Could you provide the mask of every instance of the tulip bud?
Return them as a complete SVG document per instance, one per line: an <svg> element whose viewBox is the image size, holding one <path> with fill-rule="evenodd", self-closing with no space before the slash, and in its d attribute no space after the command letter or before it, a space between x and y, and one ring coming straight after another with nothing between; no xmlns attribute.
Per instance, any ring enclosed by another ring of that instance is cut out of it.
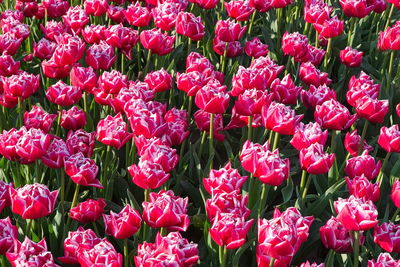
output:
<svg viewBox="0 0 400 267"><path fill-rule="evenodd" d="M106 205L105 201L101 198L97 200L89 199L85 201L80 203L75 207L71 208L69 212L69 217L83 224L96 221L101 217L104 212L104 208Z"/></svg>

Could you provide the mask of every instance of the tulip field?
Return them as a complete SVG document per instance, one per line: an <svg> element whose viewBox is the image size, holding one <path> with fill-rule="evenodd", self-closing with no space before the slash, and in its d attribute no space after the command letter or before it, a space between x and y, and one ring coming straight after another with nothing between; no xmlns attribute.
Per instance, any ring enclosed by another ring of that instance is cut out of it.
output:
<svg viewBox="0 0 400 267"><path fill-rule="evenodd" d="M111 267L188 267L192 266L329 267L400 267L400 54L400 0L7 0L0 1L0 267L52 267L56 266Z"/></svg>

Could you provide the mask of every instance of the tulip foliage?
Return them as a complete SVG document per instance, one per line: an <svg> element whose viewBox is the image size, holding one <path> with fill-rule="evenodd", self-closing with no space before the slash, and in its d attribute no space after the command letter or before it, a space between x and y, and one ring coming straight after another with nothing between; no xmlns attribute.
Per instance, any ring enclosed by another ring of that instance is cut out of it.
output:
<svg viewBox="0 0 400 267"><path fill-rule="evenodd" d="M328 267L339 266L400 266L400 98L398 93L400 81L400 4L398 0L267 0L15 0L0 1L0 266L68 266L153 267L164 266L276 266Z"/></svg>

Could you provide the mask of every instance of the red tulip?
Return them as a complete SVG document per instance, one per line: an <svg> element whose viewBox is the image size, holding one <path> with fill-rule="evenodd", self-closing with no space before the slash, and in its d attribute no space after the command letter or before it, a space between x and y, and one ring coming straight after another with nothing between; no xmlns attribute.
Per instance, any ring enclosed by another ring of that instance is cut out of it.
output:
<svg viewBox="0 0 400 267"><path fill-rule="evenodd" d="M105 41L106 37L105 35L106 31L107 28L105 26L101 25L87 25L82 32L82 35L85 41L90 44L98 44L101 40Z"/></svg>
<svg viewBox="0 0 400 267"><path fill-rule="evenodd" d="M138 33L137 31L131 28L127 27L123 27L121 23L117 25L109 26L107 30L105 32L106 42L110 45L117 48L120 48L124 54L125 55L126 55L128 59L132 60L132 49L136 44L137 43L139 38Z"/></svg>
<svg viewBox="0 0 400 267"><path fill-rule="evenodd" d="M84 5L84 7L86 14L96 16L100 16L104 15L107 11L108 7L108 1L106 0L85 0Z"/></svg>
<svg viewBox="0 0 400 267"><path fill-rule="evenodd" d="M380 100L376 99L366 96L364 96L356 101L356 111L359 117L364 118L372 123L383 123L385 117L389 110L389 101L387 100Z"/></svg>
<svg viewBox="0 0 400 267"><path fill-rule="evenodd" d="M213 170L215 169L210 170L209 176L203 179L203 185L205 189L209 194L228 193L235 191L240 190L246 181L248 176L241 176L237 170L232 168L230 163L227 163L224 167L218 170Z"/></svg>
<svg viewBox="0 0 400 267"><path fill-rule="evenodd" d="M221 85L218 80L210 81L198 91L195 98L195 102L198 107L203 110L207 112L215 114L219 114L224 113L228 106L229 102L229 96L226 92L227 87L225 85Z"/></svg>
<svg viewBox="0 0 400 267"><path fill-rule="evenodd" d="M167 191L162 190L158 193L152 192L149 196L150 199L148 203L146 201L142 203L143 209L143 219L150 227L154 228L167 227L171 231L186 231L188 227L190 222L189 217L186 213L187 212L188 198L184 199L174 195L174 194L171 190Z"/></svg>
<svg viewBox="0 0 400 267"><path fill-rule="evenodd" d="M373 11L374 6L365 0L354 1L350 0L339 0L340 4L345 15L349 17L354 17L361 18L365 17L372 11Z"/></svg>
<svg viewBox="0 0 400 267"><path fill-rule="evenodd" d="M395 225L394 223L390 222L386 222L379 226L376 226L374 230L374 242L380 246L383 249L388 252L400 253L400 225Z"/></svg>
<svg viewBox="0 0 400 267"><path fill-rule="evenodd" d="M283 135L293 135L296 128L298 124L302 119L304 115L296 115L294 110L288 106L286 106L283 104L272 102L269 106L262 109L262 117L265 128Z"/></svg>
<svg viewBox="0 0 400 267"><path fill-rule="evenodd" d="M354 238L351 231L347 230L341 222L335 217L331 217L319 230L321 240L323 244L326 248L331 249L338 253L349 253L353 252L353 246ZM360 242L362 245L362 241L360 237Z"/></svg>
<svg viewBox="0 0 400 267"><path fill-rule="evenodd" d="M390 127L385 127L385 126L380 129L380 134L378 139L378 143L382 148L388 152L395 152L399 153L400 151L400 132L398 126L399 125L393 125Z"/></svg>
<svg viewBox="0 0 400 267"><path fill-rule="evenodd" d="M314 217L313 216L309 216L303 217L297 208L292 207L288 207L285 211L281 212L276 208L273 215L273 218L281 218L284 222L288 224L293 225L297 228L297 242L295 246L295 250L299 249L301 244L302 243L306 241L309 235L309 230L314 219Z"/></svg>
<svg viewBox="0 0 400 267"><path fill-rule="evenodd" d="M21 244L17 239L13 239L15 243L13 252L7 252L6 257L13 267L20 266L37 266L55 267L59 266L55 264L52 254L48 251L45 239L42 239L40 242L36 243L32 241L26 236L24 240Z"/></svg>
<svg viewBox="0 0 400 267"><path fill-rule="evenodd" d="M263 91L267 88L266 80L263 72L258 69L246 68L239 66L237 73L233 76L232 81L232 91L229 93L233 96L238 96L243 93L247 90L255 89Z"/></svg>
<svg viewBox="0 0 400 267"><path fill-rule="evenodd" d="M307 261L303 263L298 267L325 267L324 263L318 264L314 262L311 264L310 265L309 261Z"/></svg>
<svg viewBox="0 0 400 267"><path fill-rule="evenodd" d="M10 76L16 74L20 67L20 63L19 61L15 61L12 56L4 54L6 55L0 55L0 75L5 76Z"/></svg>
<svg viewBox="0 0 400 267"><path fill-rule="evenodd" d="M253 39L246 42L245 47L245 51L246 53L249 57L258 58L262 56L266 56L268 53L268 45L261 42L259 38L255 37ZM233 3L239 2L241 1L230 1ZM227 5L227 3L224 4Z"/></svg>
<svg viewBox="0 0 400 267"><path fill-rule="evenodd" d="M41 157L41 160L43 164L50 168L62 168L64 165L64 160L65 158L70 156L66 143L61 139L54 138L51 143L48 149L47 150L46 154Z"/></svg>
<svg viewBox="0 0 400 267"><path fill-rule="evenodd" d="M132 177L132 182L136 185L144 189L155 189L163 185L169 178L170 174L165 171L160 163L155 163L151 161L147 160L140 160L138 164L134 164L127 168L129 172Z"/></svg>
<svg viewBox="0 0 400 267"><path fill-rule="evenodd" d="M96 178L98 171L98 167L94 160L85 157L82 153L83 152L79 152L69 157L65 158L64 166L65 172L69 175L73 182L83 186L91 186L99 188L104 188Z"/></svg>
<svg viewBox="0 0 400 267"><path fill-rule="evenodd" d="M248 195L244 196L237 191L233 191L229 193L216 193L213 190L212 194L212 198L206 200L206 212L208 216L209 220L213 222L217 214L226 213L234 214L234 216L244 217L245 220L250 216L250 211L247 207Z"/></svg>
<svg viewBox="0 0 400 267"><path fill-rule="evenodd" d="M265 91L254 89L246 90L241 94L239 95L234 107L237 113L241 115L248 116L252 116L257 114L261 114L262 108L270 105L272 96Z"/></svg>
<svg viewBox="0 0 400 267"><path fill-rule="evenodd" d="M136 3L129 5L124 13L127 20L129 24L138 27L144 27L148 26L152 18L150 10L146 7L142 7L140 3L136 1Z"/></svg>
<svg viewBox="0 0 400 267"><path fill-rule="evenodd" d="M101 217L104 212L104 208L106 205L105 201L101 198L97 200L89 199L85 201L80 203L75 207L71 208L69 212L69 217L83 224L96 221Z"/></svg>
<svg viewBox="0 0 400 267"><path fill-rule="evenodd" d="M336 100L336 92L325 85L316 86L312 85L310 85L310 87L308 91L304 90L301 91L301 99L303 103L307 108L311 109L315 109L317 105L321 105L326 101L331 99Z"/></svg>
<svg viewBox="0 0 400 267"><path fill-rule="evenodd" d="M84 127L86 124L86 112L74 105L71 109L67 110L62 110L62 114L60 124L64 129L70 130L74 130L74 131Z"/></svg>
<svg viewBox="0 0 400 267"><path fill-rule="evenodd" d="M379 183L372 184L364 175L353 178L354 179L350 179L346 176L346 181L348 189L350 194L358 198L361 198L367 201L370 200L373 202L377 202L379 200L380 196L380 190Z"/></svg>
<svg viewBox="0 0 400 267"><path fill-rule="evenodd" d="M226 246L227 249L235 249L240 247L246 242L246 238L247 234L251 227L253 223L253 219L246 221L246 219L235 214L233 215L230 213L217 213L212 225L209 231L211 237L218 246Z"/></svg>
<svg viewBox="0 0 400 267"><path fill-rule="evenodd" d="M18 228L12 224L12 223L9 217L8 217L4 219L0 219L0 230L1 228L0 235L0 255L4 255L9 252L12 252L14 249L14 240L18 240Z"/></svg>
<svg viewBox="0 0 400 267"><path fill-rule="evenodd" d="M135 265L138 266L145 266L148 264L153 265L162 264L166 265L171 264L176 264L177 266L188 267L192 267L198 262L199 258L199 251L196 244L188 241L187 239L183 238L179 232L172 232L163 237L158 231L156 238L155 243L149 243L145 242L138 245L138 255L134 257Z"/></svg>
<svg viewBox="0 0 400 267"><path fill-rule="evenodd" d="M133 135L127 132L127 125L124 121L121 113L119 113L113 117L109 115L104 119L99 121L97 128L97 140L107 145L112 146L119 150Z"/></svg>
<svg viewBox="0 0 400 267"><path fill-rule="evenodd" d="M8 131L4 130L0 136L0 152L6 159L14 161L25 161L17 154L16 145L19 140L24 134L27 131L25 127L20 128L22 129L17 130L13 128Z"/></svg>
<svg viewBox="0 0 400 267"><path fill-rule="evenodd" d="M178 4L169 2L165 2L161 4L159 4L151 10L154 21L155 26L165 31L169 31L175 28L175 25L177 17L179 12L179 8Z"/></svg>
<svg viewBox="0 0 400 267"><path fill-rule="evenodd" d="M368 75L363 72L362 71L360 75L357 79L355 76L352 76L349 82L348 88L349 88L348 92L346 94L347 101L351 106L356 107L357 105L357 101L363 97L366 96L375 99L378 97L380 89L380 85L378 84L374 84L374 81Z"/></svg>
<svg viewBox="0 0 400 267"><path fill-rule="evenodd" d="M300 164L303 170L304 170L311 174L322 174L327 173L332 166L334 162L335 158L335 154L329 154L325 153L323 145L317 143L313 143L309 147L301 149L299 154L300 158Z"/></svg>
<svg viewBox="0 0 400 267"><path fill-rule="evenodd" d="M53 54L52 58L57 65L70 65L79 61L82 57L86 48L83 40L77 36L72 36L68 34L65 34L56 36L55 37L57 44L56 48Z"/></svg>
<svg viewBox="0 0 400 267"><path fill-rule="evenodd" d="M57 46L56 43L49 40L45 38L43 38L39 40L39 42L33 44L33 55L41 59L50 59L55 50L56 46Z"/></svg>
<svg viewBox="0 0 400 267"><path fill-rule="evenodd" d="M66 84L62 81L61 80L54 84L47 89L46 94L47 99L53 103L54 103L61 106L67 106L75 104L81 99L82 95L82 90L79 88L74 86L70 86Z"/></svg>
<svg viewBox="0 0 400 267"><path fill-rule="evenodd" d="M375 206L371 200L367 201L357 198L351 195L348 199L344 199L340 198L334 202L334 206L337 213L337 218L343 225L347 229L353 231L361 231L370 229L374 227L378 222L377 218L378 212Z"/></svg>
<svg viewBox="0 0 400 267"><path fill-rule="evenodd" d="M33 162L38 159L42 157L46 152L50 145L51 139L49 135L40 129L32 128L23 132L23 134L15 145L15 150L19 157L28 163Z"/></svg>
<svg viewBox="0 0 400 267"><path fill-rule="evenodd" d="M198 17L197 17L193 14L189 12L184 12L182 11L177 15L175 28L177 33L186 36L192 40L194 41L198 41L202 39L204 37L205 33L205 27L203 22L200 16Z"/></svg>
<svg viewBox="0 0 400 267"><path fill-rule="evenodd" d="M271 9L272 9L271 1L255 0L249 0L249 5L254 8L258 11L263 13L269 11Z"/></svg>
<svg viewBox="0 0 400 267"><path fill-rule="evenodd" d="M114 63L116 59L116 57L114 53L114 49L104 41L100 41L100 43L91 45L87 50L85 60L88 65L97 70L97 69L108 70Z"/></svg>
<svg viewBox="0 0 400 267"><path fill-rule="evenodd" d="M232 20L226 19L228 20L219 20L216 25L215 32L215 36L220 40L224 42L229 42L238 41L244 34L246 30L247 26L241 27L239 23L236 23Z"/></svg>
<svg viewBox="0 0 400 267"><path fill-rule="evenodd" d="M24 125L27 129L34 128L40 129L44 131L45 132L49 132L51 128L53 123L57 116L56 114L50 114L43 110L41 107L37 106L33 106L31 110L32 111L26 112L24 114Z"/></svg>
<svg viewBox="0 0 400 267"><path fill-rule="evenodd" d="M22 187L15 189L11 187L9 189L10 196L12 209L12 212L18 214L24 219L36 219L41 218L47 216L53 212L59 191L57 190L51 192L46 185L35 183L37 184L28 184Z"/></svg>
<svg viewBox="0 0 400 267"><path fill-rule="evenodd" d="M376 261L374 260L369 260L368 263L368 267L394 267L398 266L399 262L399 261L394 260L390 254L388 253L380 253Z"/></svg>
<svg viewBox="0 0 400 267"><path fill-rule="evenodd" d="M346 48L340 51L340 59L342 63L349 67L359 67L361 64L363 56L363 52L361 52L348 46Z"/></svg>
<svg viewBox="0 0 400 267"><path fill-rule="evenodd" d="M289 55L293 57L295 57L295 61L302 61L298 59L304 58L306 55L307 57L308 49L308 37L297 32L293 33L291 33L285 32L282 38L282 50L285 55Z"/></svg>
<svg viewBox="0 0 400 267"><path fill-rule="evenodd" d="M123 256L115 250L114 246L110 242L103 238L100 242L89 249L82 247L77 252L77 256L80 266L84 267L101 266L122 267Z"/></svg>
<svg viewBox="0 0 400 267"><path fill-rule="evenodd" d="M43 73L46 77L56 79L61 79L67 77L68 77L69 74L71 69L71 65L59 65L54 62L55 61L51 59L49 60L42 61L41 65Z"/></svg>
<svg viewBox="0 0 400 267"><path fill-rule="evenodd" d="M328 85L332 82L328 77L328 73L322 72L315 67L311 62L305 62L307 63L303 63L300 65L299 74L301 80L308 85L313 85L317 87L323 85Z"/></svg>
<svg viewBox="0 0 400 267"><path fill-rule="evenodd" d="M230 17L238 21L248 21L250 17L253 13L255 9L250 6L248 1L239 0L237 1L224 2L224 5L229 17Z"/></svg>
<svg viewBox="0 0 400 267"><path fill-rule="evenodd" d="M348 109L338 101L332 99L327 101L326 101L321 105L317 106L314 115L315 120L324 128L336 130L343 130L348 128L354 123L357 118L357 115L351 115Z"/></svg>
<svg viewBox="0 0 400 267"><path fill-rule="evenodd" d="M271 6L275 8L283 8L288 5L292 4L294 2L291 0L272 0L271 2Z"/></svg>
<svg viewBox="0 0 400 267"><path fill-rule="evenodd" d="M12 183L6 183L2 181L0 181L0 213L1 213L3 209L10 206L11 204L10 196L9 192L9 188L14 186L13 185ZM1 252L0 254L2 254Z"/></svg>
<svg viewBox="0 0 400 267"><path fill-rule="evenodd" d="M381 168L382 163L379 160L376 164L374 157L368 155L368 150L364 150L364 151L361 156L356 156L347 160L346 165L344 169L345 174L350 178L352 179L358 176L360 176L364 175L367 179L371 180L375 178L378 174Z"/></svg>
<svg viewBox="0 0 400 267"><path fill-rule="evenodd" d="M127 21L125 14L125 8L122 6L109 5L107 12L107 17L109 17L113 22L117 23L121 23L125 24Z"/></svg>
<svg viewBox="0 0 400 267"><path fill-rule="evenodd" d="M242 54L244 50L239 41L225 42L221 40L216 36L213 39L213 49L218 55L223 56L226 54L226 56L232 58L232 57L236 57Z"/></svg>
<svg viewBox="0 0 400 267"><path fill-rule="evenodd" d="M192 52L187 56L186 61L186 72L189 73L195 71L196 71L209 74L210 72L214 71L214 67L210 61L210 60L205 57L202 55L196 52Z"/></svg>
<svg viewBox="0 0 400 267"><path fill-rule="evenodd" d="M217 4L218 4L218 0L191 0L200 6L202 8L207 10L216 8Z"/></svg>
<svg viewBox="0 0 400 267"><path fill-rule="evenodd" d="M175 36L170 36L166 33L162 33L160 29L156 29L154 28L150 30L145 30L141 32L140 37L140 41L143 46L154 54L156 54L162 56L168 54L173 51L173 47L175 40Z"/></svg>
<svg viewBox="0 0 400 267"><path fill-rule="evenodd" d="M359 145L361 141L361 136L357 134L357 130L355 130L350 133L351 132L347 132L345 136L344 145L345 148L352 157L357 157L358 155L358 151ZM366 150L370 152L373 151L373 147L367 144L366 140L365 139L363 145L362 150L364 151Z"/></svg>
<svg viewBox="0 0 400 267"><path fill-rule="evenodd" d="M329 7L328 4L323 1L306 1L304 8L304 20L309 23L312 24L316 23L319 24L323 23L326 20L330 18L330 13L331 15L332 8Z"/></svg>
<svg viewBox="0 0 400 267"><path fill-rule="evenodd" d="M270 90L273 96L274 101L288 105L289 104L295 104L297 103L297 99L299 95L302 90L302 86L296 86L291 78L290 74L288 74L281 80L278 78L273 81L271 85L271 90Z"/></svg>
<svg viewBox="0 0 400 267"><path fill-rule="evenodd" d="M82 129L80 129L76 131L69 131L66 140L67 147L69 151L71 154L75 154L81 152L84 156L89 158L92 156L95 144L95 132L89 133L88 133Z"/></svg>
<svg viewBox="0 0 400 267"><path fill-rule="evenodd" d="M0 52L3 54L7 54L12 56L16 54L18 51L22 43L23 39L22 37L18 38L15 33L9 32L5 33L0 35Z"/></svg>
<svg viewBox="0 0 400 267"><path fill-rule="evenodd" d="M40 86L39 75L35 75L24 72L8 77L2 77L4 93L16 97L20 97L24 99L29 97L36 92L37 92Z"/></svg>
<svg viewBox="0 0 400 267"><path fill-rule="evenodd" d="M102 240L98 237L97 237L94 231L90 228L86 230L80 226L76 231L72 232L68 232L68 237L64 241L64 256L57 259L66 264L78 264L77 253L81 246L85 248L85 249L92 248Z"/></svg>
<svg viewBox="0 0 400 267"><path fill-rule="evenodd" d="M16 1L15 8L17 10L21 11L25 17L33 17L38 11L38 3L34 2L30 2Z"/></svg>
<svg viewBox="0 0 400 267"><path fill-rule="evenodd" d="M152 90L147 83L143 82L136 82L130 81L128 87L123 87L114 98L110 99L110 104L113 108L115 112L118 112L125 113L124 108L125 104L131 100L134 99L140 99L146 102L150 101L153 99L155 95L155 91Z"/></svg>
<svg viewBox="0 0 400 267"><path fill-rule="evenodd" d="M77 6L71 7L68 10L65 15L62 16L64 23L71 28L71 29L75 34L79 34L85 25L89 23L89 17L82 8L78 5Z"/></svg>
<svg viewBox="0 0 400 267"><path fill-rule="evenodd" d="M393 184L391 194L390 196L392 201L397 208L400 208L400 182L399 180L395 180Z"/></svg>
<svg viewBox="0 0 400 267"><path fill-rule="evenodd" d="M103 213L103 217L105 225L105 232L110 235L118 239L123 239L128 238L135 234L139 229L142 221L139 213L128 205L126 205L118 214L111 211L109 216L104 214Z"/></svg>
<svg viewBox="0 0 400 267"><path fill-rule="evenodd" d="M398 20L392 27L388 27L385 31L379 33L379 36L377 45L379 49L383 51L388 50L400 50L400 40L399 36L400 28L400 23Z"/></svg>
<svg viewBox="0 0 400 267"><path fill-rule="evenodd" d="M327 140L328 136L328 130L322 131L321 127L317 122L313 123L311 122L305 125L304 124L300 122L297 127L297 130L295 131L291 141L289 142L291 143L293 147L300 151L304 148L308 148L311 144L318 143L324 146Z"/></svg>
<svg viewBox="0 0 400 267"><path fill-rule="evenodd" d="M173 87L172 86L173 82L172 77L163 67L161 70L155 71L149 73L145 75L144 81L149 87L157 93L169 90Z"/></svg>
<svg viewBox="0 0 400 267"><path fill-rule="evenodd" d="M313 24L314 27L321 37L328 39L331 38L338 36L342 34L344 29L344 21L339 20L337 16L324 20L321 24L317 23Z"/></svg>
<svg viewBox="0 0 400 267"><path fill-rule="evenodd" d="M69 7L69 2L64 0L43 0L42 3L47 12L49 17L52 18L56 18L60 17L66 13L70 6Z"/></svg>

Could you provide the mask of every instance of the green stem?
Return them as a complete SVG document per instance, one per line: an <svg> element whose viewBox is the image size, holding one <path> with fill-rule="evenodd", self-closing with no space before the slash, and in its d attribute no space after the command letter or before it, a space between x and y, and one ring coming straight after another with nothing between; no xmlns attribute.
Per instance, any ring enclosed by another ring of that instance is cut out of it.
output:
<svg viewBox="0 0 400 267"><path fill-rule="evenodd" d="M248 189L248 193L249 199L248 198L249 207L252 208L254 204L253 201L254 203L254 197L253 190L255 182L255 178L254 178L252 173L251 173L248 179L249 179Z"/></svg>
<svg viewBox="0 0 400 267"><path fill-rule="evenodd" d="M202 154L205 141L207 137L207 132L205 131L204 130L202 134L202 138L201 140L199 152L198 157L199 155L199 159L201 159Z"/></svg>
<svg viewBox="0 0 400 267"><path fill-rule="evenodd" d="M330 55L331 55L332 43L332 38L329 38L328 41L328 43L325 57L324 62L324 68L326 71L328 66Z"/></svg>
<svg viewBox="0 0 400 267"><path fill-rule="evenodd" d="M271 257L269 267L273 267L274 265L275 259Z"/></svg>
<svg viewBox="0 0 400 267"><path fill-rule="evenodd" d="M228 42L226 42L224 52L222 59L221 72L224 73L225 71L226 60L227 56L228 46Z"/></svg>
<svg viewBox="0 0 400 267"><path fill-rule="evenodd" d="M251 34L255 18L256 14L256 12L258 11L254 10L250 21L248 31L247 33L250 38Z"/></svg>
<svg viewBox="0 0 400 267"><path fill-rule="evenodd" d="M318 48L319 46L319 34L317 30L315 32L315 47Z"/></svg>
<svg viewBox="0 0 400 267"><path fill-rule="evenodd" d="M380 186L382 182L383 181L384 171L385 169L391 154L392 154L392 152L388 152L385 157L381 168L377 178L377 182L378 182Z"/></svg>
<svg viewBox="0 0 400 267"><path fill-rule="evenodd" d="M391 220L391 221L395 223L397 217L400 211L400 209L398 208L397 208Z"/></svg>
<svg viewBox="0 0 400 267"><path fill-rule="evenodd" d="M391 50L390 54L389 67L387 80L386 85L386 92L389 93L389 90L392 82L391 79L393 70L393 66L395 55L395 50Z"/></svg>
<svg viewBox="0 0 400 267"><path fill-rule="evenodd" d="M307 172L306 170L302 170L302 173L300 185L300 192L302 196L305 188L307 176Z"/></svg>
<svg viewBox="0 0 400 267"><path fill-rule="evenodd" d="M76 184L75 192L74 193L73 200L71 205L71 209L77 205L79 192L80 186L79 184Z"/></svg>
<svg viewBox="0 0 400 267"><path fill-rule="evenodd" d="M385 30L387 29L390 23L391 18L394 11L394 6L395 8L394 4L392 4L390 10L389 15L388 15L386 23L384 29Z"/></svg>
<svg viewBox="0 0 400 267"><path fill-rule="evenodd" d="M62 214L64 214L64 208L65 192L65 174L64 170L60 170L61 174L60 172L61 184L60 193L61 197L60 204L62 210Z"/></svg>
<svg viewBox="0 0 400 267"><path fill-rule="evenodd" d="M121 52L121 72L123 75L124 71L124 67L125 57L123 52Z"/></svg>
<svg viewBox="0 0 400 267"><path fill-rule="evenodd" d="M252 116L248 116L248 140L251 141L252 139L252 134L253 130L252 123Z"/></svg>
<svg viewBox="0 0 400 267"><path fill-rule="evenodd" d="M260 204L258 210L258 218L261 218L263 214L262 213L262 212L266 205L266 203L268 192L270 188L268 185L263 183L262 186L262 190Z"/></svg>
<svg viewBox="0 0 400 267"><path fill-rule="evenodd" d="M188 56L190 54L191 48L192 39L188 37L188 41L187 54Z"/></svg>
<svg viewBox="0 0 400 267"><path fill-rule="evenodd" d="M273 151L277 148L279 143L280 135L277 131L274 136L274 141L273 145L272 150Z"/></svg>
<svg viewBox="0 0 400 267"><path fill-rule="evenodd" d="M219 249L220 265L220 267L226 267L227 256L228 252L226 246L220 246Z"/></svg>
<svg viewBox="0 0 400 267"><path fill-rule="evenodd" d="M29 237L30 238L32 238L31 229L32 228L32 224L33 220L32 219L28 219L26 220L27 222L25 231L25 235Z"/></svg>
<svg viewBox="0 0 400 267"><path fill-rule="evenodd" d="M162 236L166 236L167 234L167 228L165 227L161 227L160 231L160 235Z"/></svg>
<svg viewBox="0 0 400 267"><path fill-rule="evenodd" d="M304 188L304 191L302 193L302 199L305 199L306 195L307 195L308 189L310 185L312 179L312 175L308 175L307 182Z"/></svg>
<svg viewBox="0 0 400 267"><path fill-rule="evenodd" d="M193 96L189 96L188 105L188 109L187 114L188 112L187 116L188 114L188 122L190 126L191 116L192 109L193 103L193 98L194 98Z"/></svg>
<svg viewBox="0 0 400 267"><path fill-rule="evenodd" d="M353 243L354 249L354 262L353 267L358 267L359 265L359 244L360 246L359 241L359 233L358 231L354 231L354 245Z"/></svg>
<svg viewBox="0 0 400 267"><path fill-rule="evenodd" d="M126 239L128 238L124 239L124 265L125 267L129 267L130 263L129 265L129 254L128 239Z"/></svg>
<svg viewBox="0 0 400 267"><path fill-rule="evenodd" d="M210 169L214 168L213 167L214 148L213 140L214 140L213 136L214 132L214 114L212 113L210 113L210 118L209 135L209 143L210 163Z"/></svg>
<svg viewBox="0 0 400 267"><path fill-rule="evenodd" d="M356 20L353 16L350 20L350 26L348 34L347 44L348 46L352 46L352 45L354 38L354 29Z"/></svg>
<svg viewBox="0 0 400 267"><path fill-rule="evenodd" d="M23 101L22 97L18 97L18 103L19 113L20 123L21 127L22 127L24 123L23 119L25 111L24 108Z"/></svg>
<svg viewBox="0 0 400 267"><path fill-rule="evenodd" d="M151 56L152 54L151 50L148 50L147 59L146 58L146 63L144 71L144 75L146 75L148 71L150 63Z"/></svg>
<svg viewBox="0 0 400 267"><path fill-rule="evenodd" d="M370 121L366 120L364 125L360 141L358 148L358 155L361 155L363 148L363 146L367 130L369 123L369 122Z"/></svg>

